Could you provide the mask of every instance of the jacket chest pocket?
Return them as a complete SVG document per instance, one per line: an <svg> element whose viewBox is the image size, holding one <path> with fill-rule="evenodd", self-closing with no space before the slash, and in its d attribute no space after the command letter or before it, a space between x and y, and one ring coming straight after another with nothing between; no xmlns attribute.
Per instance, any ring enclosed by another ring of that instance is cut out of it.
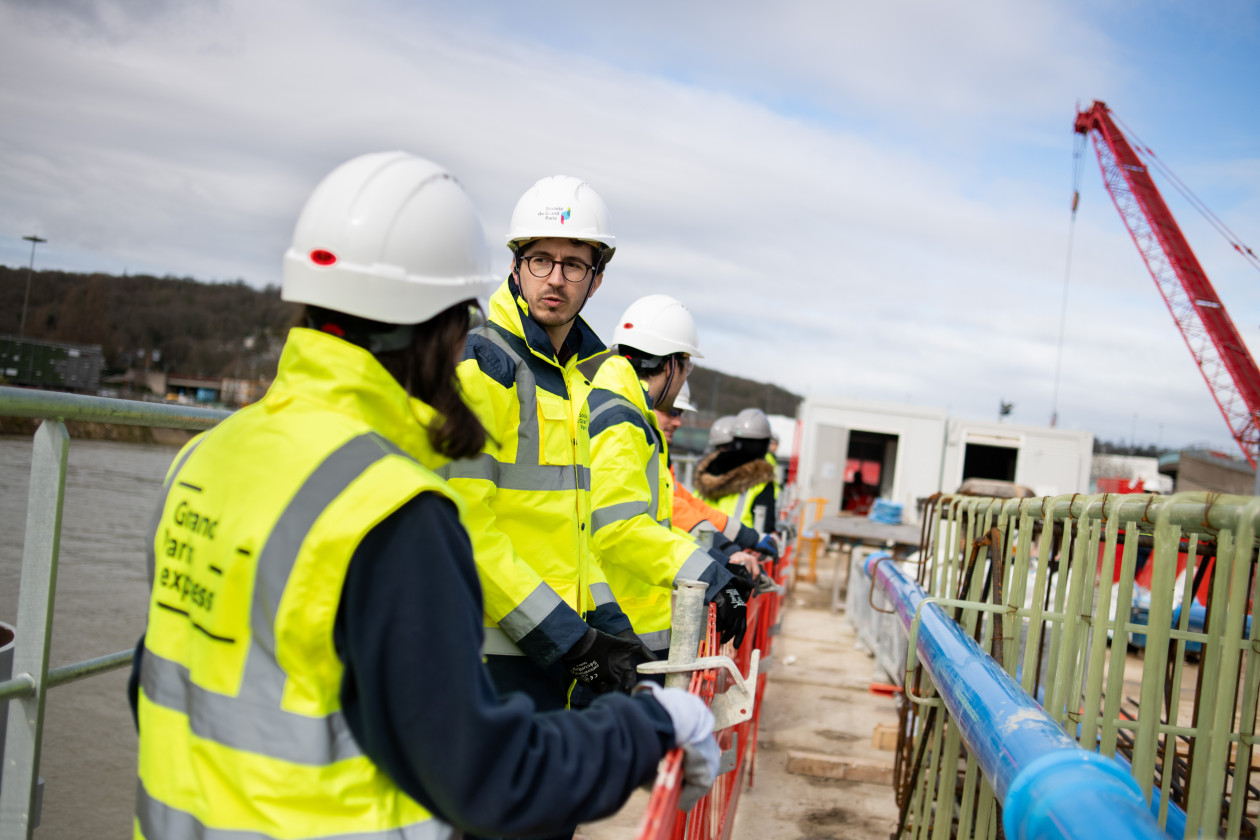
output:
<svg viewBox="0 0 1260 840"><path fill-rule="evenodd" d="M574 465L577 447L576 442L576 430L571 426L568 405L563 401L559 400L539 399L538 418L541 438L540 455L541 463L552 465Z"/></svg>

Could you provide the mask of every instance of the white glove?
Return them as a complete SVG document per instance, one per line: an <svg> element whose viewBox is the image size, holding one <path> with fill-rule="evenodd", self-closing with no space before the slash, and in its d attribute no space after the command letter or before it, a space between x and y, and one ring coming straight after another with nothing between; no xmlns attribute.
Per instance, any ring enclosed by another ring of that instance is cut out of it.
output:
<svg viewBox="0 0 1260 840"><path fill-rule="evenodd" d="M675 745L683 749L683 770L684 784L679 798L678 809L688 811L712 788L720 763L721 752L713 733L714 718L710 710L700 698L684 690L676 688L664 688L653 682L645 681L636 686L635 691L650 691L653 696L668 713L675 730Z"/></svg>

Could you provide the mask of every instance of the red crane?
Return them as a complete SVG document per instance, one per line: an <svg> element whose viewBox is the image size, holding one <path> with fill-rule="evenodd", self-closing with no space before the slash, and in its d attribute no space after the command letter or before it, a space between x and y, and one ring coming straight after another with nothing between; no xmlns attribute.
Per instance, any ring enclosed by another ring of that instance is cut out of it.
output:
<svg viewBox="0 0 1260 840"><path fill-rule="evenodd" d="M1253 469L1257 464L1257 452L1260 445L1260 371L1150 176L1147 167L1114 122L1105 103L1096 100L1087 111L1078 111L1074 131L1092 138L1106 186L1233 435Z"/></svg>

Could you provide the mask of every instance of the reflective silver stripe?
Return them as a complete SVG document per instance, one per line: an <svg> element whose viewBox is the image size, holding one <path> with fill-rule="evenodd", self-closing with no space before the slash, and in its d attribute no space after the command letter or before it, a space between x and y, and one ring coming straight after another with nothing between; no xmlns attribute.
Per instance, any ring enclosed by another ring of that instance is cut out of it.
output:
<svg viewBox="0 0 1260 840"><path fill-rule="evenodd" d="M656 520L660 507L660 446L658 441L654 440L647 464L645 466L645 472L650 492L651 517Z"/></svg>
<svg viewBox="0 0 1260 840"><path fill-rule="evenodd" d="M389 454L402 454L378 435L370 432L351 439L329 455L305 480L276 522L259 555L255 578L251 620L252 642L246 660L240 695L242 701L280 709L286 677L275 658L274 622L279 610L280 601L300 550L313 524L330 504L355 480L375 463Z"/></svg>
<svg viewBox="0 0 1260 840"><path fill-rule="evenodd" d="M516 464L537 465L540 460L540 427L538 422L537 381L527 362L496 329L488 328L481 333L512 358L516 365L516 383L515 388L519 404Z"/></svg>
<svg viewBox="0 0 1260 840"><path fill-rule="evenodd" d="M616 399L610 399L604 402L589 414L589 423L591 426L595 425L595 421L605 413L619 406L626 406L633 408L635 407L622 397L614 392Z"/></svg>
<svg viewBox="0 0 1260 840"><path fill-rule="evenodd" d="M540 583L525 599L503 618L499 622L499 626L511 640L519 640L533 630L558 607L565 604L559 595L546 583Z"/></svg>
<svg viewBox="0 0 1260 840"><path fill-rule="evenodd" d="M274 836L250 831L207 827L194 816L165 804L150 796L141 782L138 786L136 801L136 815L143 835L150 840L179 840L183 838L194 838L198 840L273 840ZM424 821L397 828L373 832L356 832L352 834L319 835L319 840L454 840L462 835L455 828L431 816Z"/></svg>
<svg viewBox="0 0 1260 840"><path fill-rule="evenodd" d="M358 756L362 753L340 711L321 718L292 713L272 706L252 706L246 708L234 697L207 690L192 683L188 668L146 649L142 660L141 679L145 697L152 703L188 715L190 729L197 736L237 750L255 753L297 764L321 766Z"/></svg>
<svg viewBox="0 0 1260 840"><path fill-rule="evenodd" d="M606 506L593 511L591 517L592 531L598 533L604 526L631 519L636 516L644 515L651 516L652 510L648 501L630 501Z"/></svg>
<svg viewBox="0 0 1260 840"><path fill-rule="evenodd" d="M482 650L482 655L496 655L525 656L524 652L498 627L486 627Z"/></svg>
<svg viewBox="0 0 1260 840"><path fill-rule="evenodd" d="M736 503L733 516L737 522L742 524L743 513L748 500L748 490L741 492Z"/></svg>
<svg viewBox="0 0 1260 840"><path fill-rule="evenodd" d="M734 541L738 535L742 524L736 516L728 516L728 520L726 526L722 532L729 540Z"/></svg>
<svg viewBox="0 0 1260 840"><path fill-rule="evenodd" d="M706 551L696 550L686 560L674 577L674 585L676 586L680 580L690 580L697 581L704 580L702 573L714 562L712 558Z"/></svg>
<svg viewBox="0 0 1260 840"><path fill-rule="evenodd" d="M483 453L475 458L451 462L438 469L437 473L446 480L459 479L485 480L500 488L519 491L561 491L590 490L590 467L582 465L525 465L499 462L491 455Z"/></svg>
<svg viewBox="0 0 1260 840"><path fill-rule="evenodd" d="M666 649L670 646L671 636L671 631L668 629L643 634L637 634L639 638L648 649L652 651L658 651Z"/></svg>
<svg viewBox="0 0 1260 840"><path fill-rule="evenodd" d="M606 604L616 604L617 602L610 586L606 583L594 583L589 586L593 602L597 607Z"/></svg>

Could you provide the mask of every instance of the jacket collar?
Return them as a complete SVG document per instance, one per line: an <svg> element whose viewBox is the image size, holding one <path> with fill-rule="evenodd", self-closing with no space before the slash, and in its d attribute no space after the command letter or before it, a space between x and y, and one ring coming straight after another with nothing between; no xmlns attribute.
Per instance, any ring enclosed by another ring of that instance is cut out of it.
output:
<svg viewBox="0 0 1260 840"><path fill-rule="evenodd" d="M427 426L433 416L433 410L418 400L413 400L388 371L366 350L329 334L305 328L295 328L290 331L279 362L277 377L264 399L277 409L295 400L317 403L324 408L368 422L373 429L428 466L433 457L428 441Z"/></svg>
<svg viewBox="0 0 1260 840"><path fill-rule="evenodd" d="M566 362L561 362L557 357L550 338L542 327L528 315L528 306L511 274L491 297L488 319L525 341L535 354L561 367L572 361L579 363L607 349L580 315L575 319L563 346Z"/></svg>

